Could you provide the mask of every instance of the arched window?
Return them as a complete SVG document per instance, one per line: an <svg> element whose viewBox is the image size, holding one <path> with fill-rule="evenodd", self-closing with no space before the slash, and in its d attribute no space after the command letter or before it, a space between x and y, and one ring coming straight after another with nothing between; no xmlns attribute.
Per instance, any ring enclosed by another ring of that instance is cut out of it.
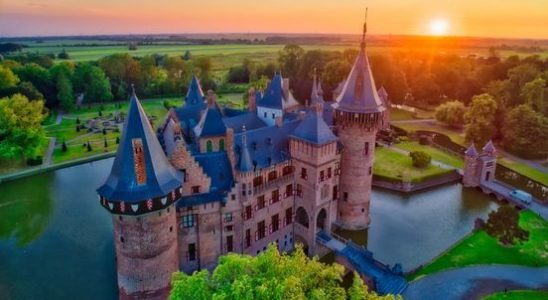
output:
<svg viewBox="0 0 548 300"><path fill-rule="evenodd" d="M309 227L309 219L308 215L306 211L303 207L299 207L296 212L296 222L307 228Z"/></svg>
<svg viewBox="0 0 548 300"><path fill-rule="evenodd" d="M213 151L213 150L212 146L213 147L211 139L210 141L209 139L206 143L206 149L208 153Z"/></svg>
<svg viewBox="0 0 548 300"><path fill-rule="evenodd" d="M224 139L221 139L219 142L219 151L224 151L225 149L225 143Z"/></svg>

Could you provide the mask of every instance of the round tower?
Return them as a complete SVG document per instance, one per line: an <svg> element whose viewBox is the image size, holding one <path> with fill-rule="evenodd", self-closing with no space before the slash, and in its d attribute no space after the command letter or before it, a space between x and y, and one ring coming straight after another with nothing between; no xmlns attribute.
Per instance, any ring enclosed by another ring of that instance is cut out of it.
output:
<svg viewBox="0 0 548 300"><path fill-rule="evenodd" d="M383 113L386 109L377 92L365 48L366 22L364 27L360 51L338 97L333 105L334 110L333 119L336 126L339 138L344 147L341 159L340 188L339 211L338 220L342 228L356 230L366 228L370 222L369 211L371 194L372 174L376 136L378 129L383 126Z"/></svg>
<svg viewBox="0 0 548 300"><path fill-rule="evenodd" d="M105 183L97 190L101 205L111 213L113 221L119 294L119 299L165 299L169 296L171 274L179 269L179 258L177 248L177 229L175 203L181 194L182 174L175 170L169 163L137 98L133 92L121 140L111 172Z"/></svg>

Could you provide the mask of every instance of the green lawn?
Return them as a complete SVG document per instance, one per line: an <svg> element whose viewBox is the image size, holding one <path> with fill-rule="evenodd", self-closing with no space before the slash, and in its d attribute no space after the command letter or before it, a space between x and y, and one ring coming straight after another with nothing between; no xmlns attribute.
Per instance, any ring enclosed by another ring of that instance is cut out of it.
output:
<svg viewBox="0 0 548 300"><path fill-rule="evenodd" d="M400 180L408 182L420 182L427 178L431 178L431 176L446 174L447 170L431 165L423 169L413 167L411 158L408 156L387 148L377 148L375 151L375 158L373 170L374 175L380 176L396 180Z"/></svg>
<svg viewBox="0 0 548 300"><path fill-rule="evenodd" d="M438 132L449 136L452 140L454 142L461 145L466 146L464 139L464 131L448 127L434 121L430 122L424 123L401 123L395 124L396 126L404 129L408 131L426 130Z"/></svg>
<svg viewBox="0 0 548 300"><path fill-rule="evenodd" d="M482 300L543 300L548 299L548 291L534 290L514 290L512 291L495 293L483 298Z"/></svg>
<svg viewBox="0 0 548 300"><path fill-rule="evenodd" d="M499 157L497 161L498 163L528 177L541 183L548 187L548 178L547 174L528 165L520 162L514 161L508 158L503 157Z"/></svg>
<svg viewBox="0 0 548 300"><path fill-rule="evenodd" d="M64 153L60 147L56 148L53 153L52 160L53 163L58 163L76 159L78 159L94 155L111 152L116 150L118 145L115 142L115 137L109 136L107 134L107 140L108 146L106 149L104 146L104 139L102 134L98 134L92 139L85 139L80 142L82 143L76 143L67 145L68 151ZM92 147L92 151L88 151L87 147L83 146L88 140Z"/></svg>
<svg viewBox="0 0 548 300"><path fill-rule="evenodd" d="M413 113L408 111L396 108L391 108L390 111L390 119L394 121L408 120L412 120L417 119Z"/></svg>
<svg viewBox="0 0 548 300"><path fill-rule="evenodd" d="M463 159L457 156L448 153L438 149L432 146L425 145L421 145L417 142L402 142L395 145L395 147L403 149L409 151L422 151L428 153L432 158L432 160L435 160L457 168L463 168L464 164Z"/></svg>
<svg viewBox="0 0 548 300"><path fill-rule="evenodd" d="M456 245L446 253L414 274L408 276L408 280L414 280L428 274L451 268L456 268L473 265L488 264L512 264L530 266L548 266L548 223L530 210L520 212L520 226L529 232L529 240L524 243L507 247L500 245L497 240L489 236L483 231L475 232Z"/></svg>

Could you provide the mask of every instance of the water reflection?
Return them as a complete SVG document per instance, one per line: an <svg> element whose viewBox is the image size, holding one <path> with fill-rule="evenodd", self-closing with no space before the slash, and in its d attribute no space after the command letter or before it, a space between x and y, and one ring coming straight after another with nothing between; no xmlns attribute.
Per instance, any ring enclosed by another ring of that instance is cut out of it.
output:
<svg viewBox="0 0 548 300"><path fill-rule="evenodd" d="M19 247L25 246L37 238L43 233L49 222L53 208L53 202L50 191L52 185L52 181L53 174L49 173L21 179L10 183L0 184L0 225L0 239L14 239Z"/></svg>

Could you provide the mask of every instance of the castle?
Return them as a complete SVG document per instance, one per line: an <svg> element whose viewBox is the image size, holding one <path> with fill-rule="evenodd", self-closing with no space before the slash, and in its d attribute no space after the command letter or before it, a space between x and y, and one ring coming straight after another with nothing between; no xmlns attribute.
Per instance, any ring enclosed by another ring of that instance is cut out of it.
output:
<svg viewBox="0 0 548 300"><path fill-rule="evenodd" d="M275 243L281 251L291 251L297 243L301 243L309 255L317 254L316 233L322 230L330 232L333 226L354 230L366 228L370 222L369 213L373 162L377 130L387 126L387 91L377 92L366 52L365 25L360 51L348 76L337 92L336 101L324 102L321 85L315 76L309 107L300 105L289 90L289 81L276 74L264 92L249 90L247 111L220 107L211 91L204 96L197 77L193 77L183 106L170 111L161 127L155 133L134 91L132 96L120 143L111 172L106 181L98 190L101 205L112 214L117 264L119 295L121 299L163 299L168 297L171 273L180 270L189 273L202 268L214 269L219 256L232 252L255 255L265 250L268 244Z"/></svg>

